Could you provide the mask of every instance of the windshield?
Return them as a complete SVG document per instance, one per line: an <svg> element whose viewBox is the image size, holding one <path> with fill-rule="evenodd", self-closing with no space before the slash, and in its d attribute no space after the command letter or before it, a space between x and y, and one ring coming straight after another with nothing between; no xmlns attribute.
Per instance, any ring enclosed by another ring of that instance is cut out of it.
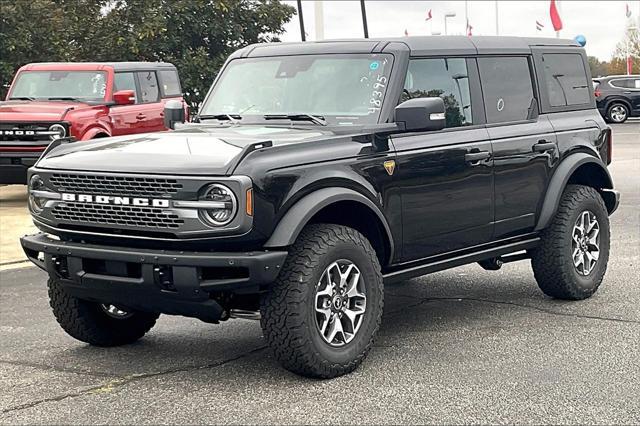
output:
<svg viewBox="0 0 640 426"><path fill-rule="evenodd" d="M340 125L377 123L387 86L392 65L392 56L387 54L342 54L338 55L308 55L239 59L231 61L224 70L200 113L203 118L210 116L240 115L243 121L264 120L265 116L310 115L323 118L329 124Z"/></svg>
<svg viewBox="0 0 640 426"><path fill-rule="evenodd" d="M37 99L75 99L87 101L100 101L104 100L106 88L106 73L95 71L24 71L19 74L11 90L10 99L18 99L22 98Z"/></svg>

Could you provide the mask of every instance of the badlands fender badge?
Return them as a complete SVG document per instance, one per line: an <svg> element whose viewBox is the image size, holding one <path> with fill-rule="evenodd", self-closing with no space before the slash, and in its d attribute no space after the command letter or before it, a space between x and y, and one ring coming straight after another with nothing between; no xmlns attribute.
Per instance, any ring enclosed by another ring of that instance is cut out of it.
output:
<svg viewBox="0 0 640 426"><path fill-rule="evenodd" d="M389 176L393 175L393 174L395 170L396 163L395 160L388 160L383 163L385 169Z"/></svg>

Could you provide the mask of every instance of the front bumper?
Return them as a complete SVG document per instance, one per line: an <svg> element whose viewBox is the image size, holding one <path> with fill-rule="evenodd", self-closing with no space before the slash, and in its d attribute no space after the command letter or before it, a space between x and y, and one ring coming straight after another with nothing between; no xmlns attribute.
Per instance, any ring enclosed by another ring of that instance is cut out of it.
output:
<svg viewBox="0 0 640 426"><path fill-rule="evenodd" d="M79 298L102 303L109 303L137 310L195 317L208 322L216 322L225 316L225 309L212 297L223 292L238 293L256 293L275 280L288 253L284 251L238 252L190 252L159 250L146 250L59 241L41 233L20 238L21 244L27 256L31 261L57 279L70 294Z"/></svg>
<svg viewBox="0 0 640 426"><path fill-rule="evenodd" d="M35 165L41 154L41 152L0 152L0 184L27 184L27 169Z"/></svg>

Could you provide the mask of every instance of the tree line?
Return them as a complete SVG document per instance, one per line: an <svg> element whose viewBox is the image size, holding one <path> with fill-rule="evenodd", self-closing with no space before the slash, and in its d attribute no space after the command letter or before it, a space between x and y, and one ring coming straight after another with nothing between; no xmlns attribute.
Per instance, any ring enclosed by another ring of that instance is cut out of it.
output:
<svg viewBox="0 0 640 426"><path fill-rule="evenodd" d="M235 50L252 43L275 41L284 31L284 25L295 13L295 9L276 0L15 0L11 2L0 0L0 99L3 99L15 73L19 67L30 62L57 61L158 61L171 62L178 68L186 100L193 108L199 105L227 56Z"/></svg>

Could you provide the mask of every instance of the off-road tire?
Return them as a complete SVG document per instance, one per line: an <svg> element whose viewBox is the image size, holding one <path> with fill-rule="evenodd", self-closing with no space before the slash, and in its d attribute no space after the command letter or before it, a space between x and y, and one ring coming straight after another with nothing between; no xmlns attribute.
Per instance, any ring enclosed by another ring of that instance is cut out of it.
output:
<svg viewBox="0 0 640 426"><path fill-rule="evenodd" d="M628 120L630 111L626 104L619 102L614 102L607 107L607 112L606 117L608 122L618 124L622 124ZM625 112L623 120L615 119L613 114L616 108L623 108Z"/></svg>
<svg viewBox="0 0 640 426"><path fill-rule="evenodd" d="M107 347L118 346L135 342L142 337L154 326L159 314L142 312L133 312L131 316L121 319L112 317L105 313L100 304L76 298L68 294L55 279L50 279L48 285L50 304L57 321L64 330L72 337L95 346Z"/></svg>
<svg viewBox="0 0 640 426"><path fill-rule="evenodd" d="M541 233L541 245L531 251L531 262L535 277L540 288L546 295L554 298L568 300L580 300L585 299L593 295L599 287L606 271L610 246L610 233L608 213L602 198L594 188L578 185L568 185L563 194L556 214L550 226ZM586 276L580 275L574 265L572 257L572 234L574 225L579 215L586 210L591 211L597 218L600 228L600 256L592 271Z"/></svg>
<svg viewBox="0 0 640 426"><path fill-rule="evenodd" d="M352 228L331 224L314 224L306 227L290 249L288 257L276 281L261 301L261 324L265 338L273 350L278 361L288 370L304 376L318 378L333 378L353 371L367 356L379 327L383 310L383 283L380 265L375 251L368 240L360 233ZM355 264L360 271L366 287L366 308L362 324L352 341L341 347L332 347L322 339L316 324L314 311L316 287L325 269L333 262L340 259L347 259Z"/></svg>

